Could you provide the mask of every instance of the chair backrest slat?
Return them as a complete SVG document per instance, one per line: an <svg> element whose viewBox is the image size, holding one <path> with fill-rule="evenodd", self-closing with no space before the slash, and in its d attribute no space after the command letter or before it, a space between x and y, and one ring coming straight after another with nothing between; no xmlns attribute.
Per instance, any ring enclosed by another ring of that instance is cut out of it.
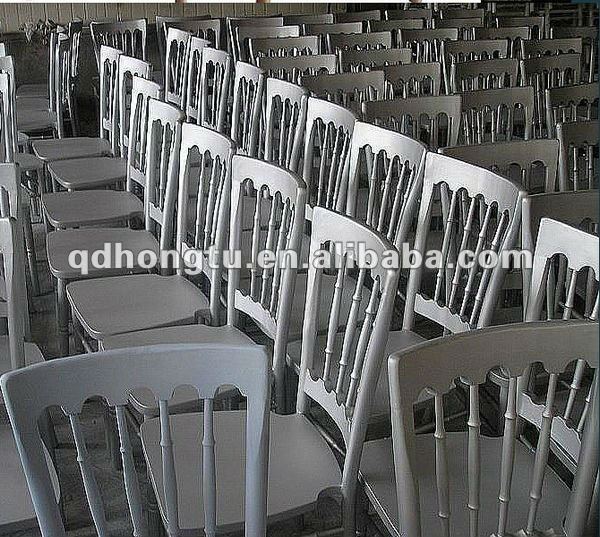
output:
<svg viewBox="0 0 600 537"><path fill-rule="evenodd" d="M146 59L146 49L147 23L146 19L136 19L136 20L109 22L102 22L92 21L90 24L91 35L97 62L100 63L100 50L102 45L108 46L119 50L125 54L144 60Z"/></svg>
<svg viewBox="0 0 600 537"><path fill-rule="evenodd" d="M191 34L186 31L171 27L168 31L166 42L164 81L164 85L165 101L180 107L184 106L185 101L186 81L189 65L190 46L189 48Z"/></svg>
<svg viewBox="0 0 600 537"><path fill-rule="evenodd" d="M265 87L265 72L260 68L238 61L235 65L235 72L233 88L233 102L231 122L231 137L238 146L238 152L250 156L255 156L259 145L259 132L261 128L263 99Z"/></svg>
<svg viewBox="0 0 600 537"><path fill-rule="evenodd" d="M106 139L110 142L113 153L118 155L118 127L119 79L119 61L120 57L123 53L118 49L102 45L101 44L99 54L100 68L100 116L99 120L100 128L100 138Z"/></svg>
<svg viewBox="0 0 600 537"><path fill-rule="evenodd" d="M391 99L398 97L404 98L414 96L435 96L439 95L442 87L442 66L439 62L424 63L419 63L403 65L387 65L382 68L388 85L388 93L387 98Z"/></svg>

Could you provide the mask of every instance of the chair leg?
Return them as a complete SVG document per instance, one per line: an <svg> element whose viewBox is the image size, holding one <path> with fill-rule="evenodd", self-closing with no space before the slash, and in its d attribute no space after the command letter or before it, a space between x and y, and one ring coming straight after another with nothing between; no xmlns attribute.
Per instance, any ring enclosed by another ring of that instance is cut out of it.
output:
<svg viewBox="0 0 600 537"><path fill-rule="evenodd" d="M57 310L58 337L59 353L61 357L68 356L69 354L69 311L68 300L66 294L67 281L59 278L57 281L57 300L56 304Z"/></svg>
<svg viewBox="0 0 600 537"><path fill-rule="evenodd" d="M35 250L35 246L29 205L23 205L23 221L28 268L30 274L32 295L37 297L40 293L40 289L39 276L37 268L37 262Z"/></svg>
<svg viewBox="0 0 600 537"><path fill-rule="evenodd" d="M121 469L122 464L120 452L120 446L117 429L115 426L115 414L113 409L106 404L105 405L104 419L105 429L105 436L108 455L113 469L117 471Z"/></svg>

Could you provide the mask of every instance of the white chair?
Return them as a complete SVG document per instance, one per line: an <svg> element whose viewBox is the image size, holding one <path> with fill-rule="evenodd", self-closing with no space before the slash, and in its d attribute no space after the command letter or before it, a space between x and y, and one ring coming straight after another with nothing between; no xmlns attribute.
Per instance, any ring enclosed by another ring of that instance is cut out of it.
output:
<svg viewBox="0 0 600 537"><path fill-rule="evenodd" d="M236 59L239 61L254 63L251 48L251 42L253 39L276 38L291 38L300 36L300 26L296 25L280 26L239 26L236 30L239 47L239 55Z"/></svg>
<svg viewBox="0 0 600 537"><path fill-rule="evenodd" d="M101 69L101 46L108 46L119 50L124 54L146 61L147 37L147 23L146 19L137 19L135 20L130 20L111 22L104 22L92 21L90 24L90 29L94 50L99 72Z"/></svg>
<svg viewBox="0 0 600 537"><path fill-rule="evenodd" d="M302 363L296 412L288 415L271 414L271 419L267 516L272 521L310 511L316 504L318 495L326 489L340 490L343 498L343 516L344 535L354 535L354 512L358 465L365 435L371 395L384 355L385 340L390 320L398 271L378 268L368 270L360 267L361 279L373 277L373 289L370 298L357 296L348 318L337 317L339 310L332 309L329 337L335 337L335 349L330 353L313 347L317 337L317 314L322 297L318 290L322 272L311 264L302 349ZM346 260L352 256L352 244L359 239L379 254L393 246L375 232L346 217L319 208L315 210L312 230L311 249L314 253L331 241L338 241L340 256ZM202 512L196 507L204 502L201 486L202 471L193 461L199 460L200 453L199 446L192 450L175 451L175 468L185 469L185 479L179 501L179 523L183 531L199 531L205 524ZM242 467L232 463L232 453L222 450L216 453L218 464L232 474L232 487L223 487L220 492L230 511L220 521L221 525L232 530L242 525L242 492L235 484ZM333 453L316 427L308 418L310 402L314 401L324 409L341 433L347 449L342 473ZM142 442L148 458L149 471L154 481L161 484L164 472L160 460L159 418L145 421L141 429ZM190 445L188 438L197 438L203 419L202 414L177 414L171 417L172 439L177 446ZM241 411L214 413L215 424L220 423L220 434L235 453L242 443ZM360 325L354 323L359 310L366 311L365 322ZM166 513L164 496L159 493L160 511ZM346 332L338 332L338 322L347 327ZM355 286L353 280L346 280L344 285ZM337 273L345 274L343 262ZM323 363L332 367L323 371Z"/></svg>
<svg viewBox="0 0 600 537"><path fill-rule="evenodd" d="M232 58L228 53L206 46L203 40L193 37L190 41L190 48L186 96L185 111L188 121L193 122L220 132L225 132L227 124L227 116L230 82L232 66Z"/></svg>
<svg viewBox="0 0 600 537"><path fill-rule="evenodd" d="M66 533L52 487L52 479L45 465L43 448L33 416L57 404L68 417L77 450L77 457L94 526L99 535L109 535L103 499L88 452L80 416L84 401L93 395L105 398L116 411L126 494L133 531L139 535L148 535L148 529L129 432L126 407L128 395L133 388L144 386L153 391L159 401L161 425L157 428L162 439L158 452L148 454L147 463L153 465L157 454L164 470L159 481L153 481L154 491L159 498L164 498L168 534L176 535L185 521L185 510L178 507L178 501L187 501L185 489L191 474L200 466L202 470L198 489L203 491L202 501L193 507L202 514L207 535L215 535L215 529L231 511L230 499L222 494L224 490L240 492L240 506L245 537L265 537L268 463L270 382L267 356L262 348L241 348L235 345L167 345L150 348L120 350L56 360L3 375L1 384L38 521L44 537L65 537ZM168 402L175 388L181 385L192 385L204 402L201 442L196 438L188 445L178 442L177 425L168 413ZM239 415L239 445L230 445L222 434L223 426L228 420L228 413L213 412L213 397L222 385L235 386L246 396L247 409ZM198 448L198 457L190 467L183 468L176 463L184 450ZM224 466L220 454L234 447L235 452ZM37 397L30 397L32 388Z"/></svg>
<svg viewBox="0 0 600 537"><path fill-rule="evenodd" d="M552 410L558 376L572 359L582 358L593 367L597 367L598 326L584 321L568 321L553 323L527 323L494 327L438 339L392 356L388 364L392 415L392 439L364 443L361 473L366 492L391 535L484 535L559 533L571 536L584 534L598 468L597 399L591 409L578 470L571 490L548 465ZM549 373L541 396L545 403L544 423L534 453L517 439L516 431L518 423L517 378L531 363L540 361ZM508 403L502 437L485 437L480 415L479 385L485 383L488 372L498 365L504 366L510 375ZM443 396L458 378L468 385L468 419L458 432L446 430ZM423 392L435 400L435 434L417 434L412 407Z"/></svg>
<svg viewBox="0 0 600 537"><path fill-rule="evenodd" d="M125 106L122 112L120 122L129 125L126 133L121 133L121 145L127 159L127 182L125 191L92 189L72 192L63 192L45 193L42 197L42 205L47 223L56 229L65 229L86 226L107 226L129 221L143 214L144 210L143 204L137 194L138 189L143 190L145 186L145 171L143 162L146 148L147 107L150 99L157 99L161 96L160 85L133 74L130 92L126 95L121 93L123 103L130 99L129 118L127 118ZM126 81L124 77L123 87Z"/></svg>
<svg viewBox="0 0 600 537"><path fill-rule="evenodd" d="M249 45L250 60L254 65L258 65L258 58L263 57L281 57L320 54L320 45L318 36L301 36L297 37L281 37L259 38L250 38Z"/></svg>
<svg viewBox="0 0 600 537"><path fill-rule="evenodd" d="M556 131L560 146L559 153L559 173L558 190L562 191L573 190L598 189L598 182L596 178L599 142L598 132L596 128L598 120L583 121L560 123L556 124Z"/></svg>
<svg viewBox="0 0 600 537"><path fill-rule="evenodd" d="M336 55L330 54L319 54L317 55L285 56L283 57L259 57L257 61L257 65L266 71L267 76L284 80L300 85L301 76L323 73L335 74L337 70L337 59Z"/></svg>
<svg viewBox="0 0 600 537"><path fill-rule="evenodd" d="M173 104L181 108L183 107L186 99L185 91L187 88L187 74L189 66L190 43L191 33L177 28L169 28L167 33L164 78L164 82L165 102ZM203 40L207 46L209 42Z"/></svg>
<svg viewBox="0 0 600 537"><path fill-rule="evenodd" d="M264 160L277 163L281 167L296 171L298 162L300 147L294 143L298 134L304 131L306 124L308 93L306 89L296 84L273 78L267 78L265 96L265 124L264 145L259 153Z"/></svg>
<svg viewBox="0 0 600 537"><path fill-rule="evenodd" d="M549 127L548 134L550 138L556 136L556 126L559 121L563 123L581 121L579 120L588 121L598 117L598 107L599 95L598 86L592 83L555 88L545 90L546 123Z"/></svg>
<svg viewBox="0 0 600 537"><path fill-rule="evenodd" d="M84 336L100 342L109 335L178 324L195 323L199 317L210 318L210 304L208 299L194 283L188 279L182 265L163 259L160 266L161 274L144 274L82 280L70 283L66 289L74 321L83 326ZM157 228L159 254L175 247L181 255L182 243L177 244L173 222L177 195L178 176L183 181L192 181L188 164L190 145L201 147L203 156L208 152L214 159L202 157L204 167L199 170L210 177L211 183L205 184L210 179L203 177L199 184L213 191L213 196L219 196L219 192L226 191L231 144L223 143L222 136L200 127L187 128L183 165L178 169L181 147L181 114L171 105L152 100L149 105L148 138L146 158L147 181L145 200L146 232L126 230L134 235L130 241L121 240L117 232L112 240L123 244L136 255L140 251L138 234L143 233L143 238ZM214 149L199 142L203 139L216 142ZM207 224L219 213L206 214ZM225 236L221 235L221 244L210 242L219 251ZM204 199L202 195L197 201L199 208ZM171 269L176 268L178 273L170 275Z"/></svg>
<svg viewBox="0 0 600 537"><path fill-rule="evenodd" d="M303 183L293 174L277 166L246 157L236 155L233 159L231 185L228 178L222 189L220 214L216 219L217 207L211 208L209 203L204 211L187 209L178 215L178 236L182 243L181 250L195 247L207 251L214 230L194 238L194 231L205 229L205 225L192 222L186 212L203 216L206 221L217 225L216 235L223 238L229 230L229 251L241 250L240 265L228 268L227 303L227 326L218 326L218 313L213 313L213 326L197 325L171 327L146 330L108 337L102 341L104 348L145 345L160 342L204 342L235 341L240 344L253 345L252 341L240 327L239 314L247 315L266 337L273 341L273 365L275 381L275 397L281 410L285 396L284 374L286 345L288 340L290 310L294 293L295 267L286 268L279 263L275 267L262 269L259 265L259 252L267 248L281 258L285 251L298 253L304 220L304 206L306 193ZM218 307L221 296L222 259L212 259L215 267L209 277L211 286L211 305ZM132 401L135 408L146 418L156 416L156 404L147 394L138 394ZM182 391L176 395L173 407L189 407L197 398L188 392ZM185 208L188 187L180 181L180 206ZM231 189L231 209L227 215L229 193L227 188ZM180 161L185 165L186 161L183 154ZM208 130L195 128L200 132ZM212 134L215 139L221 135ZM297 333L302 327L295 327ZM190 191L192 201L194 193Z"/></svg>
<svg viewBox="0 0 600 537"><path fill-rule="evenodd" d="M126 105L126 100L122 98L126 93L125 85L130 82L126 74L130 76L136 75L149 79L152 71L149 63L134 59L128 60L116 49L112 49L102 46L101 51L102 64L100 87L101 102L100 111L100 133L108 132L108 136L112 141L112 156L98 156L83 158L71 158L52 161L48 165L48 171L55 186L59 185L69 191L92 189L123 183L127 177L127 148L123 145L126 139L119 134L128 132L128 124L126 114L120 114L119 109L120 104ZM103 85L109 85L108 91Z"/></svg>

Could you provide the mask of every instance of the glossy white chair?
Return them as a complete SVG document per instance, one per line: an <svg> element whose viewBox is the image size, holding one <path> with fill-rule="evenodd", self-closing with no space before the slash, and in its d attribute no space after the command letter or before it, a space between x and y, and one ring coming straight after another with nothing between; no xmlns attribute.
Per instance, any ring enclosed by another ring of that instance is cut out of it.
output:
<svg viewBox="0 0 600 537"><path fill-rule="evenodd" d="M191 33L177 28L169 28L167 33L164 78L164 86L165 102L173 104L181 108L184 106L186 96L185 91L187 88L187 77L189 65L190 45ZM205 43L210 44L207 40Z"/></svg>
<svg viewBox="0 0 600 537"><path fill-rule="evenodd" d="M367 493L389 532L393 535L482 535L553 533L559 532L569 536L584 535L597 472L598 458L597 419L591 419L586 430L579 467L571 490L548 465L552 410L558 377L570 361L581 357L593 367L597 367L598 330L595 324L583 321L568 321L553 323L527 323L488 328L438 339L392 356L388 362L392 419L392 439L370 442L364 445L361 474ZM542 390L545 409L542 429L534 453L517 439L518 409L517 386L518 377L532 362L541 362L550 375ZM485 437L480 414L479 386L485 382L489 371L500 364L509 372L509 394L502 437ZM468 385L468 421L458 432L446 430L443 396L458 378ZM435 434L417 434L412 407L423 392L434 398L435 406ZM597 418L597 404L593 404L590 416Z"/></svg>
<svg viewBox="0 0 600 537"><path fill-rule="evenodd" d="M258 57L257 64L266 72L267 76L285 80L299 85L302 77L308 75L314 75L324 73L333 74L337 72L337 57L333 54L320 54L316 55L289 56L281 57Z"/></svg>
<svg viewBox="0 0 600 537"><path fill-rule="evenodd" d="M240 18L232 17L227 17L225 21L227 36L227 45L226 49L232 56L235 62L241 60L241 46L239 40L238 29L246 27L260 27L269 28L284 26L283 17L279 16L271 17L245 17Z"/></svg>
<svg viewBox="0 0 600 537"><path fill-rule="evenodd" d="M414 64L410 63L406 65L387 65L382 67L385 76L387 87L387 93L386 98L391 99L398 97L403 98L418 96L435 96L439 95L443 87L442 74L442 65L437 62L423 62Z"/></svg>
<svg viewBox="0 0 600 537"><path fill-rule="evenodd" d="M365 50L345 50L339 52L339 66L341 72L355 72L366 71L380 68L384 66L410 64L412 61L412 50L405 48L389 48L385 49Z"/></svg>
<svg viewBox="0 0 600 537"><path fill-rule="evenodd" d="M276 38L296 38L300 36L300 26L296 25L290 25L286 26L267 26L263 27L259 26L242 26L237 28L237 38L239 45L239 55L236 60L250 63L254 63L251 47L251 42L253 39Z"/></svg>
<svg viewBox="0 0 600 537"><path fill-rule="evenodd" d="M258 65L258 58L263 57L276 57L295 56L319 54L320 50L320 45L318 36L301 36L297 37L281 37L251 38L249 41L249 48L250 60L254 65Z"/></svg>
<svg viewBox="0 0 600 537"><path fill-rule="evenodd" d="M368 418L371 395L384 355L385 340L390 321L398 273L394 270L360 268L361 279L373 277L373 289L370 300L357 295L348 317L338 317L339 309L332 309L329 337L335 338L335 347L325 352L313 344L318 340L317 319L318 304L323 298L319 291L322 271L311 265L302 348L302 363L296 412L288 415L271 414L267 516L272 522L310 511L316 504L319 494L326 489L340 490L343 500L343 535L354 535L354 513L358 466ZM349 218L319 208L314 213L311 248L314 253L332 241L337 241L342 262L337 272L344 274L346 260L352 256L352 246L358 238L379 254L392 247L384 238ZM194 450L175 451L175 468L185 469L185 480L179 502L179 521L182 531L194 532L204 526L203 514L196 506L202 504L201 469L192 462L200 458L198 445ZM339 468L335 456L318 429L307 417L312 400L320 405L333 421L343 437L347 449L342 472ZM142 425L141 436L152 479L161 483L164 472L160 460L159 419L153 418ZM178 414L170 418L173 442L177 445L190 445L187 439L197 437L203 419L202 414ZM214 413L215 424L221 423L220 434L236 452L241 443L243 411ZM228 515L219 521L224 529L236 530L243 522L242 493L238 488L224 487L220 490L229 508ZM242 471L241 467L232 463L232 454L222 450L216 453L217 460L235 476ZM365 321L360 326L354 322L359 310L365 311ZM166 504L164 498L158 495L162 513ZM345 332L338 332L338 322L348 327ZM356 286L352 280L346 280L344 285Z"/></svg>
<svg viewBox="0 0 600 537"><path fill-rule="evenodd" d="M224 518L239 509L245 537L265 537L268 463L270 382L267 356L261 347L245 348L230 344L210 345L168 345L111 351L56 360L3 375L1 383L21 460L43 537L65 537L66 532L53 491L51 477L45 465L43 447L33 417L51 406L60 406L69 419L84 487L95 530L102 536L109 533L103 498L92 466L80 417L85 401L92 396L104 397L116 412L127 502L134 533L144 535L159 528L148 528L129 430L126 407L130 390L141 386L149 388L159 400L161 425L157 427L161 440L156 452L145 452L147 464L154 465L157 456L162 469L160 480L153 481L154 492L162 500L168 535L178 535L187 513L178 504L189 500L186 491L191 473L201 476L197 485L203 499L193 508L202 514L204 532L212 537ZM204 402L202 433L188 444L180 443L176 422L168 414L168 402L174 390L181 385L192 385ZM216 392L222 385L235 386L246 396L247 408L236 421L240 428L237 445L229 444L223 434L223 427L230 419L229 413L213 412L213 400ZM190 467L183 468L177 464L185 449L198 449L198 457ZM240 493L240 503L232 507L228 493L232 489ZM221 454L232 448L236 449L224 466ZM30 397L32 387L37 397Z"/></svg>

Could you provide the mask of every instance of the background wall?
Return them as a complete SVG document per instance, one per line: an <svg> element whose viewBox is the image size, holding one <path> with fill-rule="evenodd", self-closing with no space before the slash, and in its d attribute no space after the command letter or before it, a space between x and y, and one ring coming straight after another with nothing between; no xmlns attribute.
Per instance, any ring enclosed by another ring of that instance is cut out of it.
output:
<svg viewBox="0 0 600 537"><path fill-rule="evenodd" d="M345 9L346 4L338 3L281 3L267 4L245 3L188 3L184 4L166 3L24 3L0 3L0 17L3 33L16 32L26 22L35 22L48 19L57 22L67 22L77 17L87 22L100 19L124 19L145 17L152 23L156 15L171 16L200 15L207 14L213 17L242 16L287 13L321 13L329 10L340 11Z"/></svg>

